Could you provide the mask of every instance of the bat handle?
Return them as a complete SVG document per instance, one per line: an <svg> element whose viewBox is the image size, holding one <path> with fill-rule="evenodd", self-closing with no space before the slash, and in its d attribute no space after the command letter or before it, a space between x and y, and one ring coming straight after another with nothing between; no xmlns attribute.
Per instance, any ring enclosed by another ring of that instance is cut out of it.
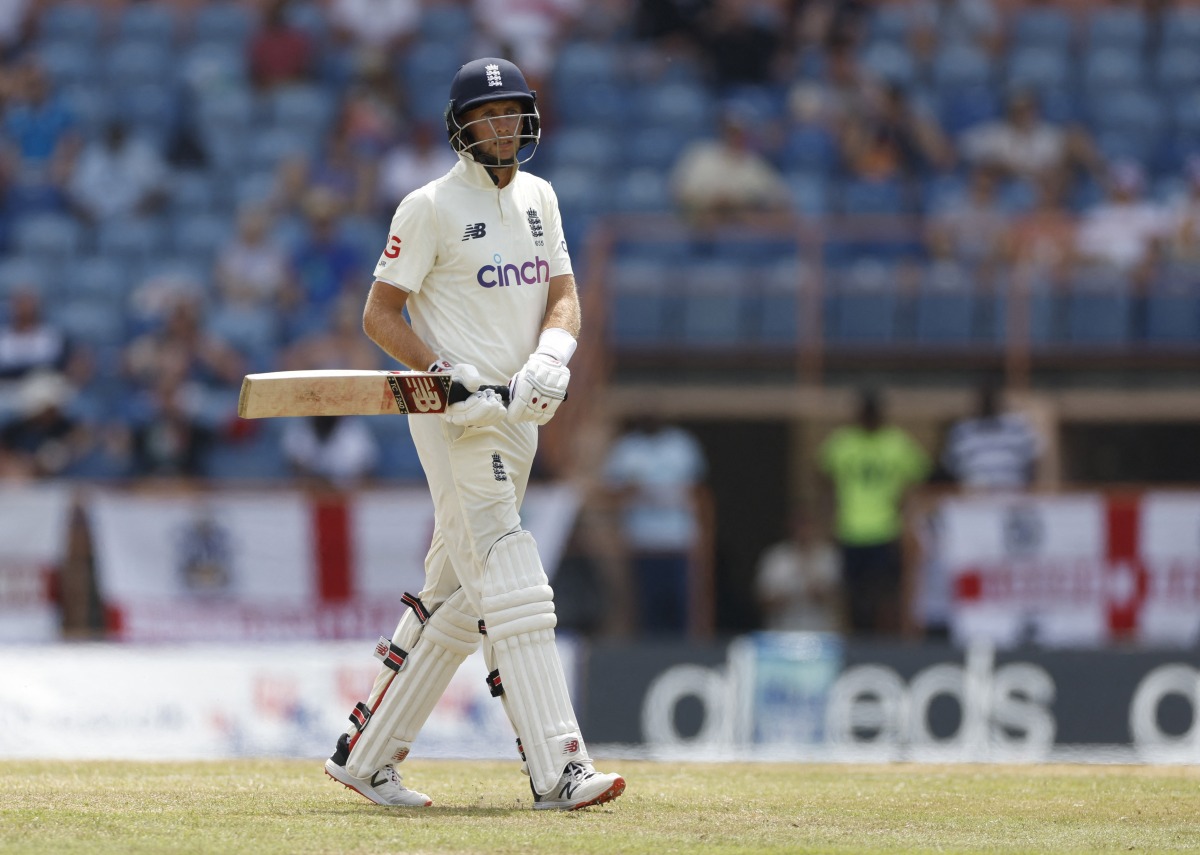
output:
<svg viewBox="0 0 1200 855"><path fill-rule="evenodd" d="M465 400L471 394L461 383L455 382L451 384L449 395L449 404L458 403ZM506 405L509 403L509 388L505 385L485 385L480 386L481 391L485 389L490 389L497 394Z"/></svg>

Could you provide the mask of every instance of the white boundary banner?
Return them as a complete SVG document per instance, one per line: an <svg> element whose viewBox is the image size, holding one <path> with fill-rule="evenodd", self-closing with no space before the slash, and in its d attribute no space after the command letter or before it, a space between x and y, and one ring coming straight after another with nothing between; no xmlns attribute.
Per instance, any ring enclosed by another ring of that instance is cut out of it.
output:
<svg viewBox="0 0 1200 855"><path fill-rule="evenodd" d="M78 644L0 649L0 757L51 759L197 759L250 757L325 758L331 753L355 703L364 700L379 667L371 644L360 641L262 645L176 645ZM514 734L499 700L490 696L483 657L478 650L460 667L418 738L406 767L428 757L513 760L515 776L519 765ZM559 637L558 645L572 694L577 682L577 649L572 639Z"/></svg>
<svg viewBox="0 0 1200 855"><path fill-rule="evenodd" d="M56 580L65 556L72 503L71 488L60 484L0 485L0 642L42 642L58 638L60 631L60 612L54 596Z"/></svg>
<svg viewBox="0 0 1200 855"><path fill-rule="evenodd" d="M939 510L935 563L946 568L951 602L951 629L958 643L985 641L1005 648L1028 643L1054 647L1094 647L1126 642L1169 647L1190 647L1200 641L1200 493L1155 491L1142 494L1082 494L1058 496L996 496L960 497L944 500Z"/></svg>
<svg viewBox="0 0 1200 855"><path fill-rule="evenodd" d="M98 591L106 606L109 637L118 640L144 642L374 638L391 632L402 612L401 595L423 589L423 562L433 531L432 504L425 489L377 490L349 495L313 495L298 491L274 492L222 491L160 495L101 490L91 493L87 505L94 537ZM565 485L530 486L522 512L523 524L535 534L548 575L553 577L579 506L576 489Z"/></svg>

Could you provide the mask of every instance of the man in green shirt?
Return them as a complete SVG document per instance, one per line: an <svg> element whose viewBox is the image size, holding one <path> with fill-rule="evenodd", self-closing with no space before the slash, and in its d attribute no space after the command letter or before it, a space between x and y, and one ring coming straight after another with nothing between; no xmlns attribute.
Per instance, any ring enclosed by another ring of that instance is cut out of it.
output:
<svg viewBox="0 0 1200 855"><path fill-rule="evenodd" d="M902 566L901 537L903 528L902 503L908 490L928 477L932 464L926 452L901 428L884 424L877 396L869 391L862 393L857 423L836 429L821 446L819 465L832 482L835 504L835 535L842 554L843 577L848 601L850 631L855 634L897 635L900 631L902 612L901 580Z"/></svg>

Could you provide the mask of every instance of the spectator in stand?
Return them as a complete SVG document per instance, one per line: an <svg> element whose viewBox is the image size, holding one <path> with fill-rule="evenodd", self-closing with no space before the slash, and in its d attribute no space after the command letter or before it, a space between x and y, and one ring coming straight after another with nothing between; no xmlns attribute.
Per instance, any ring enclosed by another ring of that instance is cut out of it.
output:
<svg viewBox="0 0 1200 855"><path fill-rule="evenodd" d="M321 329L299 338L284 349L279 358L280 370L356 369L377 370L385 368L383 355L379 348L370 341L363 331L361 301L356 295L348 293L339 297L331 312L332 319L327 329Z"/></svg>
<svg viewBox="0 0 1200 855"><path fill-rule="evenodd" d="M287 285L290 270L287 252L272 233L273 218L269 207L262 204L248 204L238 212L236 231L218 251L214 269L216 283L221 299L228 304L251 306L272 306L278 303Z"/></svg>
<svg viewBox="0 0 1200 855"><path fill-rule="evenodd" d="M646 635L686 633L689 621L688 606L694 583L694 556L699 540L698 495L707 477L707 464L701 446L694 436L683 428L668 425L652 415L635 420L613 445L604 466L604 480L618 510L624 544L629 556L633 592L638 614L637 629Z"/></svg>
<svg viewBox="0 0 1200 855"><path fill-rule="evenodd" d="M1008 248L1008 233L1010 217L998 198L996 175L990 168L980 167L972 169L965 193L928 214L926 222L926 240L929 245L939 247L937 254L953 258L973 269L988 272L1002 260Z"/></svg>
<svg viewBox="0 0 1200 855"><path fill-rule="evenodd" d="M262 92L286 85L311 80L317 60L317 50L309 34L303 29L292 24L288 18L289 0L267 0L259 28L252 35L247 48L251 81Z"/></svg>
<svg viewBox="0 0 1200 855"><path fill-rule="evenodd" d="M721 118L719 138L695 140L685 147L672 169L670 180L676 203L686 218L702 229L706 229L739 222L758 214L785 211L789 203L787 184L779 170L757 150L749 121L737 111L727 110Z"/></svg>
<svg viewBox="0 0 1200 855"><path fill-rule="evenodd" d="M903 87L889 83L877 89L878 99L864 98L855 112L847 114L841 126L840 145L843 160L853 175L872 182L897 182L906 194L907 210L918 210L923 176L947 171L954 166L955 156L953 148L935 121L923 115L911 106Z"/></svg>
<svg viewBox="0 0 1200 855"><path fill-rule="evenodd" d="M872 391L861 392L856 423L836 429L824 442L819 451L820 468L832 486L835 511L835 528L845 587L850 631L857 635L898 636L905 628L905 587L902 545L904 501L910 489L926 480L932 468L929 457L904 429L885 423L878 396Z"/></svg>
<svg viewBox="0 0 1200 855"><path fill-rule="evenodd" d="M377 439L361 417L318 416L304 419L291 419L285 424L282 442L284 456L294 473L307 485L318 488L344 490L358 488L369 482L380 460L380 451Z"/></svg>
<svg viewBox="0 0 1200 855"><path fill-rule="evenodd" d="M45 319L40 291L29 285L15 287L9 297L8 321L0 329L0 382L9 382L23 378L33 373L47 371L66 372L71 353L67 337L62 329Z"/></svg>
<svg viewBox="0 0 1200 855"><path fill-rule="evenodd" d="M8 0L0 5L0 61L9 61L15 58L28 40L35 26L35 15L39 10L40 0Z"/></svg>
<svg viewBox="0 0 1200 855"><path fill-rule="evenodd" d="M88 447L87 430L67 411L75 391L63 375L51 372L37 372L26 376L20 382L17 398L19 408L17 417L6 423L0 431L0 480L48 478L62 475L72 462L80 458Z"/></svg>
<svg viewBox="0 0 1200 855"><path fill-rule="evenodd" d="M340 42L358 50L360 54L393 55L403 52L412 40L420 23L421 7L419 0L330 0L328 7L328 19L331 30Z"/></svg>
<svg viewBox="0 0 1200 855"><path fill-rule="evenodd" d="M1062 201L1063 183L1055 178L1045 177L1036 184L1035 202L1032 210L1014 216L1008 231L1007 257L1012 264L1025 268L1035 275L1044 275L1054 282L1065 283L1074 263L1076 252L1077 217Z"/></svg>
<svg viewBox="0 0 1200 855"><path fill-rule="evenodd" d="M376 206L381 211L393 211L398 203L412 191L441 176L453 166L456 156L444 143L444 129L429 122L419 122L412 125L408 136L400 140L386 152L380 163L377 190Z"/></svg>
<svg viewBox="0 0 1200 855"><path fill-rule="evenodd" d="M950 44L967 44L981 48L994 58L1004 47L1004 28L1001 16L992 0L908 0L907 5L912 23L908 44L916 57L925 62L929 61L940 46Z"/></svg>
<svg viewBox="0 0 1200 855"><path fill-rule="evenodd" d="M153 213L164 204L170 180L170 168L158 150L145 140L132 135L122 122L112 121L101 138L88 143L82 150L71 176L68 188L71 203L81 216L94 224Z"/></svg>
<svg viewBox="0 0 1200 855"><path fill-rule="evenodd" d="M476 54L510 57L521 69L533 89L545 89L549 83L549 76L562 43L585 4L585 0L470 0L477 31Z"/></svg>
<svg viewBox="0 0 1200 855"><path fill-rule="evenodd" d="M363 262L359 249L342 235L339 228L343 207L340 199L326 188L317 188L308 193L304 201L304 232L299 243L291 252L290 262L293 273L289 302L292 311L309 317L325 315L344 293L361 285L359 277Z"/></svg>
<svg viewBox="0 0 1200 855"><path fill-rule="evenodd" d="M245 373L245 361L228 342L204 330L202 300L192 294L176 294L166 296L163 316L150 330L136 337L124 348L123 362L126 373L132 381L143 389L164 389L158 376L168 373L204 386L231 389L238 388Z"/></svg>
<svg viewBox="0 0 1200 855"><path fill-rule="evenodd" d="M747 3L742 0L715 0L712 10L700 19L700 38L709 72L718 91L737 86L761 86L776 82L784 72L782 60L786 19L782 8L773 8L771 4Z"/></svg>
<svg viewBox="0 0 1200 855"><path fill-rule="evenodd" d="M164 350L153 375L145 378L143 386L134 396L129 405L130 443L132 454L132 474L136 477L194 478L202 475L206 455L215 438L215 431L202 418L205 390L185 350L181 348Z"/></svg>
<svg viewBox="0 0 1200 855"><path fill-rule="evenodd" d="M970 164L995 168L1003 178L1020 180L1035 184L1044 179L1058 180L1070 187L1076 171L1082 170L1093 175L1100 174L1100 160L1090 136L1082 127L1067 128L1046 120L1041 115L1037 96L1029 90L1019 90L1009 94L1004 117L981 123L966 130L959 139L960 151Z"/></svg>
<svg viewBox="0 0 1200 855"><path fill-rule="evenodd" d="M1112 165L1106 176L1106 198L1083 211L1077 234L1078 262L1112 270L1127 276L1136 286L1144 286L1151 280L1172 232L1172 219L1168 210L1161 204L1144 196L1145 178L1141 166L1131 161L1119 161Z"/></svg>
<svg viewBox="0 0 1200 855"><path fill-rule="evenodd" d="M65 188L82 142L75 119L60 94L56 92L46 71L36 59L26 57L9 75L9 95L3 117L3 132L0 136L0 181L8 190L6 203L9 217L39 209L58 210L65 204Z"/></svg>
<svg viewBox="0 0 1200 855"><path fill-rule="evenodd" d="M764 628L775 631L839 632L842 626L844 607L841 596L841 578L840 559L836 546L822 534L813 516L807 512L797 511L790 516L788 537L766 549L757 562L755 581L755 593L764 618Z"/></svg>
<svg viewBox="0 0 1200 855"><path fill-rule="evenodd" d="M1001 391L993 384L985 383L979 388L977 410L974 415L955 422L948 432L942 455L942 465L960 488L973 491L1019 491L1027 489L1035 480L1037 464L1044 450L1043 442L1029 420L1022 413L1002 411L999 400Z"/></svg>
<svg viewBox="0 0 1200 855"><path fill-rule="evenodd" d="M1169 205L1172 228L1169 246L1169 250L1172 260L1190 264L1200 263L1200 155L1194 155L1188 158L1184 168L1185 182L1182 192L1172 198Z"/></svg>
<svg viewBox="0 0 1200 855"><path fill-rule="evenodd" d="M372 203L374 199L374 188L377 182L377 157L355 147L347 125L341 124L326 137L321 154L310 165L308 175L309 190L306 194L310 203L317 197L328 196L335 200L337 217L349 215L366 215L372 212Z"/></svg>
<svg viewBox="0 0 1200 855"><path fill-rule="evenodd" d="M338 131L345 135L351 149L356 156L377 160L396 140L407 123L405 116L407 95L390 68L387 55L375 51L365 52L360 60L359 68L344 97L337 123Z"/></svg>

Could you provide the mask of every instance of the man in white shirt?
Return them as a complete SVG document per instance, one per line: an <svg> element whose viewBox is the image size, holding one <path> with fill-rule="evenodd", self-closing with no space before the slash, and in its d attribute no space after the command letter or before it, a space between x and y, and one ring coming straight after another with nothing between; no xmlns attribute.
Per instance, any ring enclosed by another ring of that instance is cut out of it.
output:
<svg viewBox="0 0 1200 855"><path fill-rule="evenodd" d="M537 425L547 423L564 399L580 324L579 302L555 193L547 182L518 169L533 154L541 133L535 95L518 67L503 58L484 58L462 65L451 84L445 127L459 161L446 175L409 194L397 207L364 311L364 331L387 353L405 366L446 372L473 393L439 418L411 418L408 423L435 503L435 530L425 564L426 585L419 595L405 594L406 611L391 639L381 639L375 651L384 663L366 702L358 704L325 770L331 777L380 805L431 805L429 797L404 787L396 770L459 665L482 641L491 693L500 698L516 733L537 809L571 810L610 801L625 790L622 776L595 772L576 721L554 639L554 599L532 535L522 527L519 512L537 445Z"/></svg>

